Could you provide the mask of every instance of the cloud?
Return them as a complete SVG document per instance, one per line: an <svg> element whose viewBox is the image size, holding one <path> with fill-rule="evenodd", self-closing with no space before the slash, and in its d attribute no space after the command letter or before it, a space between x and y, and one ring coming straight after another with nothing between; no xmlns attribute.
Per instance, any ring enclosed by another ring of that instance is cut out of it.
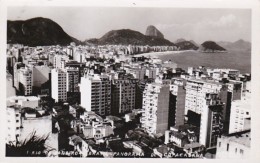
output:
<svg viewBox="0 0 260 163"><path fill-rule="evenodd" d="M201 19L198 18L194 23L190 22L179 23L169 24L157 24L156 27L164 33L170 33L170 36L172 40L178 39L178 37L182 38L191 39L199 39L199 41L201 41L209 39L220 39L220 37L224 37L233 36L236 31L237 33L237 28L241 26L239 21L238 21L237 17L232 14L227 14L229 15L224 15L218 18L214 19L207 18ZM222 35L225 34L225 36Z"/></svg>
<svg viewBox="0 0 260 163"><path fill-rule="evenodd" d="M155 26L159 28L158 29L164 30L176 28L178 29L179 28L205 28L220 28L233 27L239 24L235 16L231 14L230 14L228 15L223 16L216 20L208 20L210 19L199 20L198 22L194 23L187 23L179 24L181 23L171 24L158 24Z"/></svg>
<svg viewBox="0 0 260 163"><path fill-rule="evenodd" d="M224 28L233 27L237 25L237 20L235 16L231 14L227 15L221 17L217 20L215 21L211 21L213 20L203 22L203 25L207 26L205 27L209 27Z"/></svg>

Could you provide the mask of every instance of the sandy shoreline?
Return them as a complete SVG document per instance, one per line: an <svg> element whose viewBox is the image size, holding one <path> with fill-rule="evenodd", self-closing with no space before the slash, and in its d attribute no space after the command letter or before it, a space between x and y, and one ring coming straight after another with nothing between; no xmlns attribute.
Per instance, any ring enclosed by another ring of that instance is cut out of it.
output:
<svg viewBox="0 0 260 163"><path fill-rule="evenodd" d="M171 51L157 52L145 53L134 55L136 57L142 57L140 56L149 57L157 57L161 55L173 54L177 54L185 52L195 51L193 50L184 50L182 51Z"/></svg>

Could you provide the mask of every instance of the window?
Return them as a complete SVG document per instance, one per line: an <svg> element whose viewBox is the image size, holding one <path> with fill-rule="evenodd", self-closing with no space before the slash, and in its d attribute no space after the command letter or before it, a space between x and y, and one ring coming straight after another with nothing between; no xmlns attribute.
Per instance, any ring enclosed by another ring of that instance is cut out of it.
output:
<svg viewBox="0 0 260 163"><path fill-rule="evenodd" d="M227 152L229 149L229 144L227 144Z"/></svg>
<svg viewBox="0 0 260 163"><path fill-rule="evenodd" d="M240 154L244 155L243 154L243 152L244 152L241 148L240 150Z"/></svg>
<svg viewBox="0 0 260 163"><path fill-rule="evenodd" d="M221 142L219 142L219 147L221 147Z"/></svg>

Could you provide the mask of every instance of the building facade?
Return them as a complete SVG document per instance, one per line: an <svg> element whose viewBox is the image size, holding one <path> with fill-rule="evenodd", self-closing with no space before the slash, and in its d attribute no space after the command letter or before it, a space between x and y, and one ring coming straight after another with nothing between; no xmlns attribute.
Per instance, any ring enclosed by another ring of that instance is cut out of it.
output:
<svg viewBox="0 0 260 163"><path fill-rule="evenodd" d="M185 84L185 80L180 78L174 78L171 80L170 91L170 96L169 103L170 101L169 108L169 127L174 126L184 125L185 109L185 101L186 95Z"/></svg>
<svg viewBox="0 0 260 163"><path fill-rule="evenodd" d="M51 74L51 93L52 97L55 101L56 102L65 102L67 99L67 76L66 72L61 69L52 69Z"/></svg>
<svg viewBox="0 0 260 163"><path fill-rule="evenodd" d="M201 80L191 79L189 80L187 80L186 89L185 111L185 114L187 114L188 110L190 110L198 114L200 114L202 111L204 106L203 105L205 102L206 93L219 93L221 88L222 88L222 84L220 83L215 82L211 81L209 82Z"/></svg>
<svg viewBox="0 0 260 163"><path fill-rule="evenodd" d="M70 58L66 55L54 55L53 60L53 64L54 68L59 69L57 68L61 69L64 69L65 65L65 64L69 59Z"/></svg>
<svg viewBox="0 0 260 163"><path fill-rule="evenodd" d="M79 92L79 85L78 87L79 81L79 69L75 67L66 67L66 71L65 69L67 76L67 92Z"/></svg>
<svg viewBox="0 0 260 163"><path fill-rule="evenodd" d="M156 83L146 84L146 86L143 95L143 102L141 122L141 126L150 134L157 134L159 133L164 134L164 133L168 128L169 105L169 101L170 81L167 80L162 83Z"/></svg>
<svg viewBox="0 0 260 163"><path fill-rule="evenodd" d="M135 109L135 104L136 86L137 80L135 79L114 79L116 80L112 80L111 97L111 113L115 115L117 114L121 114L123 113L133 111L131 110Z"/></svg>
<svg viewBox="0 0 260 163"><path fill-rule="evenodd" d="M6 112L6 116L7 124L6 122L7 128L6 137L6 141L9 142L16 144L16 142L20 140L21 134L20 130L21 124L21 118L20 107L14 106L8 106Z"/></svg>
<svg viewBox="0 0 260 163"><path fill-rule="evenodd" d="M88 111L92 111L100 115L107 115L111 114L111 81L110 81L108 76L104 75L94 74L89 73L82 77L81 78L80 88L81 96L81 106L83 107Z"/></svg>
<svg viewBox="0 0 260 163"><path fill-rule="evenodd" d="M222 113L224 105L222 103L218 95L219 94L211 93L207 93L206 96L204 105L201 113L200 132L199 143L203 145L207 148L215 148L217 143L217 138L221 135L223 126L222 119Z"/></svg>
<svg viewBox="0 0 260 163"><path fill-rule="evenodd" d="M24 68L19 69L19 90L22 95L28 96L32 94L32 86L33 80L32 69L28 67L24 67Z"/></svg>
<svg viewBox="0 0 260 163"><path fill-rule="evenodd" d="M242 100L236 100L232 102L230 117L230 121L229 132L230 134L233 133L239 132L250 129L251 119L251 96L249 93L244 96Z"/></svg>

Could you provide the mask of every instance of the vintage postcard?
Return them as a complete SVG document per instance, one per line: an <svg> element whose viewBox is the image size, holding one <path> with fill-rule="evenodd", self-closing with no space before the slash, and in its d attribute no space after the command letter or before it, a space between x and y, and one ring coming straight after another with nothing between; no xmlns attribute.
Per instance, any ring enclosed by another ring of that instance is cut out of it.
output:
<svg viewBox="0 0 260 163"><path fill-rule="evenodd" d="M153 158L170 160L179 159L189 159L189 161L200 159L252 159L259 156L253 154L257 148L252 148L257 141L257 127L258 121L256 116L259 112L257 102L260 88L256 81L259 65L259 52L256 53L259 37L254 31L259 24L253 24L259 12L256 8L260 1L243 2L233 5L235 1L214 1L204 3L200 1L178 3L166 1L127 1L115 3L89 1L85 3L78 1L45 1L33 2L28 0L18 3L4 1L3 20L5 28L4 33L3 49L1 70L6 79L2 81L3 92L1 98L3 102L2 113L2 145L4 156L7 161L20 157L27 158L38 157L42 158L73 159L81 158L86 161L90 158L123 158L130 161L129 158L149 159Z"/></svg>

